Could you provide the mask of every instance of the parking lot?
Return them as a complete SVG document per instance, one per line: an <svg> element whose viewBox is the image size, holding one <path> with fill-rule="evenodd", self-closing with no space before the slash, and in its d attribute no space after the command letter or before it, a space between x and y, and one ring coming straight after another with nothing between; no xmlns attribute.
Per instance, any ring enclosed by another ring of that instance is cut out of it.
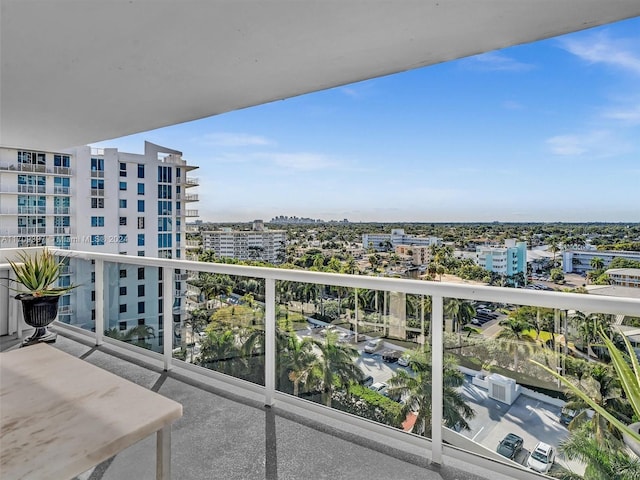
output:
<svg viewBox="0 0 640 480"><path fill-rule="evenodd" d="M558 421L561 407L525 396L521 394L511 406L488 397L487 391L472 384L471 377L466 374L464 384L461 388L461 392L475 412L475 417L469 421L470 430L459 433L494 451L500 441L509 433L514 433L524 439L523 447L514 460L522 465L526 465L526 460L531 450L541 441L553 446L556 450L560 443L568 434L567 428ZM404 368L396 362L388 363L383 361L381 354L389 348L383 345L373 354L364 352L365 341L354 345L360 351L360 355L356 362L365 375L371 375L374 382L387 383L397 370ZM561 454L557 454L556 463L578 474L584 474L584 465L578 462L566 460ZM319 331L307 331L299 331L300 336L312 335L319 336ZM498 322L494 319L485 326L489 326Z"/></svg>

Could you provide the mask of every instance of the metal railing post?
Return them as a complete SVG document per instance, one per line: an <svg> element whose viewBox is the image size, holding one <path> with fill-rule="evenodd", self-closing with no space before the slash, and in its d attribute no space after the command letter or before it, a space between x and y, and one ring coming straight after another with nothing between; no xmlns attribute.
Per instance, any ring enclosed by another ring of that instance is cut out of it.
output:
<svg viewBox="0 0 640 480"><path fill-rule="evenodd" d="M443 354L444 350L443 341L444 317L443 297L434 295L432 298L432 420L432 455L431 462L438 465L442 465L443 439L442 431L443 409Z"/></svg>
<svg viewBox="0 0 640 480"><path fill-rule="evenodd" d="M275 280L271 278L266 278L265 281L265 405L271 406L274 402L275 382L276 346L275 338L276 334L275 296Z"/></svg>
<svg viewBox="0 0 640 480"><path fill-rule="evenodd" d="M104 260L96 260L94 265L95 269L94 275L95 279L95 345L99 346L103 344L104 327L105 299L105 295L108 295L107 290L105 287L105 275Z"/></svg>
<svg viewBox="0 0 640 480"><path fill-rule="evenodd" d="M167 267L162 267L163 295L163 346L164 370L167 371L171 369L172 363L173 337L173 290L174 282L173 278L175 269Z"/></svg>

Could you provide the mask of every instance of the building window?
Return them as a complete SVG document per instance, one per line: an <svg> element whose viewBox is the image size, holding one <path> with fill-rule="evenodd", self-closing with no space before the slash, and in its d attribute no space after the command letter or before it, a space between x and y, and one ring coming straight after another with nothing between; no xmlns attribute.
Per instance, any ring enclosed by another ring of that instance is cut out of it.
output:
<svg viewBox="0 0 640 480"><path fill-rule="evenodd" d="M122 226L126 226L127 224L127 218L125 217L119 217L119 225Z"/></svg>
<svg viewBox="0 0 640 480"><path fill-rule="evenodd" d="M102 179L91 179L91 187L92 189L96 189L103 190L104 188L104 180Z"/></svg>
<svg viewBox="0 0 640 480"><path fill-rule="evenodd" d="M145 252L143 251L138 251L137 254L137 256L142 257L146 256L145 255Z"/></svg>
<svg viewBox="0 0 640 480"><path fill-rule="evenodd" d="M64 167L69 168L70 166L70 156L68 155L63 155L55 154L54 157L54 166L59 167Z"/></svg>
<svg viewBox="0 0 640 480"><path fill-rule="evenodd" d="M125 331L127 328L127 323L126 321L123 321L119 322L119 330L121 331Z"/></svg>
<svg viewBox="0 0 640 480"><path fill-rule="evenodd" d="M95 272L91 272L91 283L95 283Z"/></svg>
<svg viewBox="0 0 640 480"><path fill-rule="evenodd" d="M138 321L138 326L144 326L145 324L145 319L143 318L139 318Z"/></svg>
<svg viewBox="0 0 640 480"><path fill-rule="evenodd" d="M143 234L138 234L138 246L144 246L145 244L145 235Z"/></svg>
<svg viewBox="0 0 640 480"><path fill-rule="evenodd" d="M91 312L91 320L95 320L96 318L96 313L95 309L92 309Z"/></svg>
<svg viewBox="0 0 640 480"><path fill-rule="evenodd" d="M145 201L143 200L138 200L138 212L143 213L145 210Z"/></svg>
<svg viewBox="0 0 640 480"><path fill-rule="evenodd" d="M138 229L144 229L145 227L145 217L138 217Z"/></svg>
<svg viewBox="0 0 640 480"><path fill-rule="evenodd" d="M146 313L145 312L145 302L138 302L138 314Z"/></svg>
<svg viewBox="0 0 640 480"><path fill-rule="evenodd" d="M91 158L91 170L94 171L104 171L104 159L100 158Z"/></svg>
<svg viewBox="0 0 640 480"><path fill-rule="evenodd" d="M120 236L119 234L118 241L120 243L128 243L128 236L125 234L121 234ZM122 252L120 253L126 255L126 252Z"/></svg>
<svg viewBox="0 0 640 480"><path fill-rule="evenodd" d="M104 217L102 216L92 216L91 219L91 226L94 227L104 227Z"/></svg>
<svg viewBox="0 0 640 480"><path fill-rule="evenodd" d="M140 297L144 297L145 295L145 285L143 284L139 285L138 286L138 296Z"/></svg>
<svg viewBox="0 0 640 480"><path fill-rule="evenodd" d="M91 198L91 208L95 208L93 209L100 208L100 209L104 208L104 199L102 198Z"/></svg>
<svg viewBox="0 0 640 480"><path fill-rule="evenodd" d="M119 202L119 208L127 208L127 200L125 199L120 199Z"/></svg>
<svg viewBox="0 0 640 480"><path fill-rule="evenodd" d="M122 286L120 287L119 288L119 295L123 296L127 295L127 288L126 286Z"/></svg>
<svg viewBox="0 0 640 480"><path fill-rule="evenodd" d="M95 301L95 290L92 290L91 293L91 301Z"/></svg>
<svg viewBox="0 0 640 480"><path fill-rule="evenodd" d="M137 189L138 195L144 195L145 191L144 187L144 183L138 183L137 185Z"/></svg>
<svg viewBox="0 0 640 480"><path fill-rule="evenodd" d="M144 280L145 276L145 268L143 267L138 267L138 280Z"/></svg>
<svg viewBox="0 0 640 480"><path fill-rule="evenodd" d="M127 305L125 304L120 304L119 307L119 313L126 313L127 311Z"/></svg>
<svg viewBox="0 0 640 480"><path fill-rule="evenodd" d="M142 164L138 164L137 167L137 172L138 178L144 178L145 176L145 166Z"/></svg>
<svg viewBox="0 0 640 480"><path fill-rule="evenodd" d="M122 191L126 191L127 189L127 183L122 181L120 182L119 183L119 190Z"/></svg>
<svg viewBox="0 0 640 480"><path fill-rule="evenodd" d="M119 278L126 278L127 276L127 270L125 269L120 269L119 272Z"/></svg>
<svg viewBox="0 0 640 480"><path fill-rule="evenodd" d="M158 182L161 183L172 183L172 169L171 167L167 167L159 166L158 169Z"/></svg>
<svg viewBox="0 0 640 480"><path fill-rule="evenodd" d="M172 189L171 185L158 185L158 198L161 199L171 199L172 197Z"/></svg>
<svg viewBox="0 0 640 480"><path fill-rule="evenodd" d="M103 235L91 235L91 245L93 246L97 246L104 245L105 243L105 236Z"/></svg>
<svg viewBox="0 0 640 480"><path fill-rule="evenodd" d="M121 177L125 177L127 176L126 167L126 163L120 163L119 166L120 166L120 170L119 174Z"/></svg>

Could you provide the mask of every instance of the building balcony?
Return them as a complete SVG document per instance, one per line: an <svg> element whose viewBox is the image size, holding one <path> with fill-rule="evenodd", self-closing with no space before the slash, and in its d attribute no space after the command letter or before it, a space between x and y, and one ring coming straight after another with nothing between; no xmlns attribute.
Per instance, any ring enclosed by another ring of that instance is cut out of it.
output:
<svg viewBox="0 0 640 480"><path fill-rule="evenodd" d="M184 210L184 216L187 217L198 217L198 210L190 209L186 209L188 210Z"/></svg>
<svg viewBox="0 0 640 480"><path fill-rule="evenodd" d="M199 179L195 177L184 177L183 185L186 187L198 186L199 184Z"/></svg>
<svg viewBox="0 0 640 480"><path fill-rule="evenodd" d="M195 202L199 201L199 197L198 194L185 194L184 196L183 194L182 200L186 202Z"/></svg>
<svg viewBox="0 0 640 480"><path fill-rule="evenodd" d="M48 167L41 165L23 164L5 163L0 165L0 171L5 171L19 173L25 172L30 173L49 174L57 176L71 176L73 172L70 168L58 166Z"/></svg>
<svg viewBox="0 0 640 480"><path fill-rule="evenodd" d="M92 273L92 282L81 285L71 297L71 324L54 323L60 337L55 346L181 402L186 415L174 425L172 465L175 478L210 478L213 463L220 478L302 478L320 470L335 478L362 479L378 478L429 479L447 478L532 480L542 477L521 465L538 440L557 446L569 433L557 419L563 402L524 386L524 378L536 374L528 358L544 359L564 373L566 354L582 355L567 313L572 311L637 316L640 300L567 293L267 268L60 250L59 254L70 255L76 272ZM380 353L385 350L421 349L423 344L430 344L429 392L431 411L425 420L430 433L410 432L411 414L402 422L370 419L360 410L347 411L339 402L348 398L337 388L330 408L311 384L294 396L280 370L288 353L281 338L311 338L321 343L324 338L310 325L323 323L308 316L322 308L320 302L284 300L282 291L308 285L322 291L325 304L338 291L342 299L369 291L380 301L374 306L346 310L334 323L338 332L352 332L366 340L383 335L384 348L372 355L363 352L364 341L349 344L357 350L351 361L365 373L384 383L405 367L383 362ZM146 318L155 335L145 340L143 349L124 335L112 338L104 334L122 320L106 311L119 291L112 289L126 267L149 267L160 276L147 279L147 294L157 291L158 279L162 278L162 310L178 316L191 310L187 301L174 309L174 279L176 270L225 274L244 286L249 279L260 284L256 305L242 304L242 290L229 296L213 293L205 305L215 310L228 308L226 323L244 312L251 313L235 327L246 329L240 338L260 338L260 346L248 354L244 348L219 356L181 319L164 314L160 325ZM491 341L500 330L498 322L517 306L532 306L547 317L552 344L505 342L504 348ZM443 390L445 358L456 358L464 378L457 390L477 415L468 421L470 430L453 431L446 427ZM456 333L444 310L450 298L485 304L498 315L470 338ZM101 467L102 479L131 478L131 472L153 471L153 442L142 442ZM23 333L18 305L7 296L0 300L0 320L7 320L5 346ZM487 390L487 372L480 369L489 368L521 380L513 402L498 388ZM497 454L495 447L508 431L525 437L525 449L514 463ZM292 330L279 330L277 316L290 311L300 313L300 320L292 324ZM89 291L95 291L95 321L84 308L74 306L74 301L89 298ZM8 273L7 259L14 259L18 249L1 249L0 254L0 277ZM559 455L555 468L585 469ZM553 378L538 377L546 390L559 390Z"/></svg>

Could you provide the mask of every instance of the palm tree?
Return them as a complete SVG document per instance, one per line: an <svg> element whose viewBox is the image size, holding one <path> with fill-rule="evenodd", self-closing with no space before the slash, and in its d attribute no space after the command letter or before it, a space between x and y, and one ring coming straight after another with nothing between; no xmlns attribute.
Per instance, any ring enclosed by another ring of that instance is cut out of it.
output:
<svg viewBox="0 0 640 480"><path fill-rule="evenodd" d="M572 431L571 435L560 442L560 449L568 459L581 461L586 464L583 479L588 480L635 480L640 478L640 460L629 456L624 449L609 451L603 450L601 446L592 435L588 427L584 425Z"/></svg>
<svg viewBox="0 0 640 480"><path fill-rule="evenodd" d="M598 257L593 257L590 262L590 265L593 269L598 271L603 269L604 267L604 261L602 258Z"/></svg>
<svg viewBox="0 0 640 480"><path fill-rule="evenodd" d="M626 423L631 423L630 419L623 413L629 410L629 403L621 397L620 384L611 368L597 363L590 371L591 388L589 394L590 398L617 418ZM622 442L618 430L602 415L596 411L589 419L587 412L589 405L578 396L569 391L568 395L571 400L567 403L567 407L581 412L569 424L570 431L585 424L600 448L614 451L622 447Z"/></svg>
<svg viewBox="0 0 640 480"><path fill-rule="evenodd" d="M472 304L466 300L453 298L449 298L445 300L444 309L445 314L451 318L452 322L452 331L458 333L459 341L459 349L462 350L462 327L471 321L475 315L476 311Z"/></svg>
<svg viewBox="0 0 640 480"><path fill-rule="evenodd" d="M201 343L201 352L196 363L208 368L230 375L236 375L240 369L240 361L242 353L235 334L233 330L229 328L225 329L215 329L210 326L205 331L205 335Z"/></svg>
<svg viewBox="0 0 640 480"><path fill-rule="evenodd" d="M499 322L500 326L504 327L498 334L497 338L507 341L508 348L512 350L514 355L514 361L513 365L514 371L517 371L518 361L518 353L520 345L523 340L523 332L529 329L530 325L525 321L515 318L509 317Z"/></svg>
<svg viewBox="0 0 640 480"><path fill-rule="evenodd" d="M410 375L406 370L400 368L389 381L390 386L389 393L393 396L399 395L405 402L402 409L402 415L406 416L411 412L417 414L413 432L430 438L431 434L432 400L432 368L427 352L416 352L411 355L409 364L414 373ZM444 363L443 378L443 422L445 426L458 427L464 430L469 430L469 425L467 421L474 417L475 413L457 389L463 385L464 377L451 357L447 356Z"/></svg>
<svg viewBox="0 0 640 480"><path fill-rule="evenodd" d="M313 344L309 337L302 340L298 339L297 335L294 333L287 336L288 338L286 354L283 359L283 363L282 368L286 369L288 378L293 384L293 396L299 396L299 390L300 384L308 384L312 383L313 375L314 371L319 367L318 357L313 350Z"/></svg>
<svg viewBox="0 0 640 480"><path fill-rule="evenodd" d="M352 382L360 380L362 376L362 371L353 361L360 356L358 350L347 344L341 344L337 342L337 335L333 333L328 333L324 341L310 340L320 351L320 357L318 360L319 374L319 382L322 392L323 400L326 406L331 407L332 396L335 389L347 386Z"/></svg>

